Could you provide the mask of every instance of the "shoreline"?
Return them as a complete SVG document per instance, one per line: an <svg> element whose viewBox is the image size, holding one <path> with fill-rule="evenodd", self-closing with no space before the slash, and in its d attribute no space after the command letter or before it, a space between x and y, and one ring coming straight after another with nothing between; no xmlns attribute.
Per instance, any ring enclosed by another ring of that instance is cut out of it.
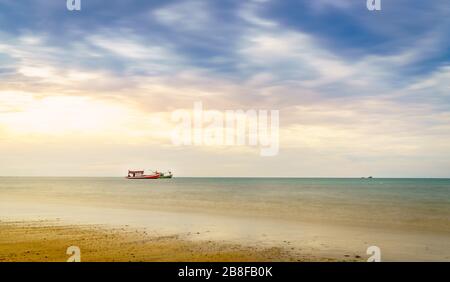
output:
<svg viewBox="0 0 450 282"><path fill-rule="evenodd" d="M136 228L128 226L116 227L88 224L68 224L64 222L47 220L25 221L2 221L0 223L0 262L65 262L70 257L66 253L67 247L76 246L81 249L81 261L90 262L225 262L296 262L319 261L339 261L330 257L320 257L307 253L302 253L292 247L277 247L249 246L221 241L205 240L191 240L184 234L162 235L148 229ZM352 256L348 255L342 261L364 261L359 255Z"/></svg>
<svg viewBox="0 0 450 282"><path fill-rule="evenodd" d="M443 235L448 235L450 231L450 226L447 219L438 218L430 219L423 221L412 218L392 221L392 218L378 218L378 221L364 217L357 219L354 217L350 218L328 218L320 214L320 209L316 209L315 212L309 211L304 215L300 214L290 215L288 212L284 213L277 213L269 212L249 206L232 209L228 207L221 207L219 203L213 207L199 207L192 204L178 203L164 203L152 202L150 207L145 204L131 204L114 199L108 202L100 202L96 199L83 199L83 203L64 196L56 198L49 198L44 195L21 196L23 195L6 194L7 201L0 200L0 213L3 207L9 206L11 211L17 207L21 212L29 207L34 207L38 215L43 210L58 210L58 214L65 215L67 209L74 209L76 210L95 207L100 210L108 210L137 211L153 213L184 214L195 214L221 218L240 218L247 217L252 219L284 222L294 224L317 224L331 226L336 226L346 228L379 229L395 232L402 232L419 234L424 233L431 233ZM367 214L363 206L359 206L361 214ZM30 220L35 220L31 216Z"/></svg>

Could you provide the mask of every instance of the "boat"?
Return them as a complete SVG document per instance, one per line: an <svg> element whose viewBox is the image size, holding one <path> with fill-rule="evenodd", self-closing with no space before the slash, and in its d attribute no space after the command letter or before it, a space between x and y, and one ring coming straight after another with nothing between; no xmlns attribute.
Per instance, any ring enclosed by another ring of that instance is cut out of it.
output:
<svg viewBox="0 0 450 282"><path fill-rule="evenodd" d="M150 175L146 175L145 176L144 171L137 171L129 170L126 178L129 179L156 179L160 178L160 174L159 172L155 172L155 173Z"/></svg>
<svg viewBox="0 0 450 282"><path fill-rule="evenodd" d="M160 173L160 177L159 178L165 179L170 178L174 177L173 176L172 172L170 171L169 170L167 174L165 173Z"/></svg>

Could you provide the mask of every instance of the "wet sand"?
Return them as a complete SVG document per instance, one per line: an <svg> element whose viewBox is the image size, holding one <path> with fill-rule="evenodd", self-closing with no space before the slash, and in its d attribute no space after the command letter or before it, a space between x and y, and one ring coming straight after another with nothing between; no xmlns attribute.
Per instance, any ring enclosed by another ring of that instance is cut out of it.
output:
<svg viewBox="0 0 450 282"><path fill-rule="evenodd" d="M247 261L258 262L286 261L291 262L316 261L335 261L336 259L312 256L311 254L302 254L301 251L286 247L253 247L217 241L193 240L188 238L202 234L186 234L160 235L146 229L138 229L127 226L113 228L99 225L69 225L56 221L38 220L40 221L0 221L0 262L64 262L70 257L66 253L68 246L76 246L81 249L81 262L163 262L167 261L174 262L194 262L198 261L207 262L243 262ZM342 260L351 261L362 261L361 257L348 255Z"/></svg>
<svg viewBox="0 0 450 282"><path fill-rule="evenodd" d="M382 261L450 261L449 245L450 239L448 233L373 227L332 225L321 222L313 223L288 221L281 219L274 220L243 216L239 217L223 216L206 213L201 214L108 208L63 204L47 204L23 201L5 201L0 201L0 258L4 261L27 261L32 257L30 252L39 253L35 261L40 261L54 259L58 261L65 257L65 250L73 244L88 251L85 261L264 261L328 261L367 260L368 256L366 251L369 246L378 246L382 251ZM34 249L26 249L31 245Z"/></svg>

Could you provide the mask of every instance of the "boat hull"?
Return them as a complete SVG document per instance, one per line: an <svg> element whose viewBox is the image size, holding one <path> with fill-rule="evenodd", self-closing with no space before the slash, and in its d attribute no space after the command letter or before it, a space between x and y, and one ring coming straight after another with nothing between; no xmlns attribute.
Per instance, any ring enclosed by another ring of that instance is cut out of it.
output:
<svg viewBox="0 0 450 282"><path fill-rule="evenodd" d="M161 176L157 175L142 175L144 176L128 177L125 178L129 179L137 179L135 180L144 179L157 179Z"/></svg>
<svg viewBox="0 0 450 282"><path fill-rule="evenodd" d="M160 176L161 179L165 179L172 178L172 175L168 175L170 176Z"/></svg>

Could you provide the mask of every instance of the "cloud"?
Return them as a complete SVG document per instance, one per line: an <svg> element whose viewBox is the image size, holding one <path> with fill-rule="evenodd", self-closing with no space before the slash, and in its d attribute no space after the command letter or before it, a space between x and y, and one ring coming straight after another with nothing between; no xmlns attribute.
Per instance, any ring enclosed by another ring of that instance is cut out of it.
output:
<svg viewBox="0 0 450 282"><path fill-rule="evenodd" d="M167 57L167 54L164 49L159 48L150 46L145 46L133 40L127 39L122 38L124 37L111 37L103 35L95 35L88 38L89 42L93 45L102 48L103 50L111 52L113 55L117 55L121 57L132 59L153 60L161 58Z"/></svg>
<svg viewBox="0 0 450 282"><path fill-rule="evenodd" d="M202 31L210 27L211 23L214 22L209 4L205 1L194 0L192 1L181 1L169 4L165 6L152 11L151 15L160 23L176 30L198 31Z"/></svg>
<svg viewBox="0 0 450 282"><path fill-rule="evenodd" d="M310 36L298 32L284 31L280 29L263 32L259 31L255 32L251 32L244 37L244 41L239 52L243 62L249 63L248 67L269 71L279 78L289 80L300 80L306 86L314 84L332 82L350 76L353 70L349 64L337 57L316 45Z"/></svg>

